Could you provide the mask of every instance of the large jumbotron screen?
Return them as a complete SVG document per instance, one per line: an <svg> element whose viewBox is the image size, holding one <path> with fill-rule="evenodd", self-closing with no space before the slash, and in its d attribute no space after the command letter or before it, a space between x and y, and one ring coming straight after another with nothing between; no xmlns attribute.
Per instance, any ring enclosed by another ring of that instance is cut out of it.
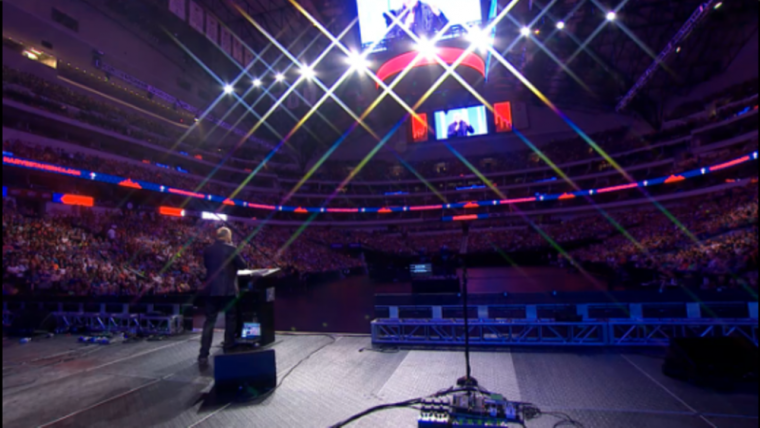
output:
<svg viewBox="0 0 760 428"><path fill-rule="evenodd" d="M476 106L466 108L454 109L446 111L435 112L436 134L437 140L443 140L484 135L488 134L488 129L485 106Z"/></svg>
<svg viewBox="0 0 760 428"><path fill-rule="evenodd" d="M360 29L363 49L369 49L373 44L392 39L407 37L407 31L394 23L394 19L417 36L431 39L449 24L449 28L460 26L468 29L482 24L481 0L357 0ZM383 50L379 46L372 50Z"/></svg>

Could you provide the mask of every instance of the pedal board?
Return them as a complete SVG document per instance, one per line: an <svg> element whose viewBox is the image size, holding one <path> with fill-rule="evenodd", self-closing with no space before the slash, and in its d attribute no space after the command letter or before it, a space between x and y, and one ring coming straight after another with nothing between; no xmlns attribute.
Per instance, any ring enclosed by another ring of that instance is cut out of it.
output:
<svg viewBox="0 0 760 428"><path fill-rule="evenodd" d="M427 400L422 403L422 410L418 420L418 428L441 428L446 427L469 428L524 426L525 416L519 403L510 402L498 394L488 395L477 393L463 393L454 395L450 398L440 398Z"/></svg>

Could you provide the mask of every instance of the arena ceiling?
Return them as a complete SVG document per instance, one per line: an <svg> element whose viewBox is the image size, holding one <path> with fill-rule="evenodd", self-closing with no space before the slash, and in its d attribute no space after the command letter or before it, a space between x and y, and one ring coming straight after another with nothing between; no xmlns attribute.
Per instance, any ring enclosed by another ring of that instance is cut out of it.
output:
<svg viewBox="0 0 760 428"><path fill-rule="evenodd" d="M529 79L551 99L561 105L573 104L591 109L609 109L628 91L704 0L522 0L497 27L495 47L515 65L519 65ZM757 37L758 15L758 0L725 0L723 7L711 14L682 45L679 54L673 56L647 87L647 92L661 98L687 92L696 85L724 71L751 37ZM235 9L235 3L298 58L313 58L329 46L329 40L288 0L202 0L217 16L252 46L264 51L271 41ZM307 11L335 34L340 33L356 16L355 0L297 0ZM503 67L494 63L489 77L498 90L510 93L524 93L522 85ZM515 42L523 24L542 33ZM618 10L619 20L613 24L605 24L605 15L612 7ZM342 40L348 45L358 45L358 27ZM270 47L266 57L270 61L276 61L282 53ZM563 31L556 30L556 21L565 21L567 26ZM573 74L566 72L557 60L565 65ZM502 9L509 0L499 0Z"/></svg>
<svg viewBox="0 0 760 428"><path fill-rule="evenodd" d="M560 107L596 111L612 111L618 102L631 88L705 0L521 0L496 27L494 47L546 96ZM644 89L632 108L655 125L663 117L662 106L669 97L686 94L697 85L725 71L752 37L757 37L758 19L758 0L726 0L719 9L710 12L707 18L679 46L679 52L670 57ZM271 42L273 38L294 57L307 65L327 49L329 53L319 66L319 72L337 76L346 71L345 53L330 46L331 40L288 0L198 0L265 60L270 67L289 67L293 61ZM352 26L340 41L353 50L360 44L355 0L297 0L302 8L335 36ZM312 117L291 140L311 140L304 131L327 145L353 122L351 114L333 105L333 110L324 114L331 119ZM492 61L486 90L489 95L505 99L538 102L535 95L498 61ZM277 127L280 135L287 134L299 120L279 113L269 117L267 127ZM618 10L618 19L611 24L604 17L612 9ZM279 134L262 129L262 138L277 138ZM521 36L520 29L525 26L532 28L530 37ZM257 106L265 113L275 100ZM385 107L381 106L367 120L372 122ZM511 0L498 0L500 12ZM566 22L563 30L557 30L557 21ZM272 68L253 72L271 73Z"/></svg>

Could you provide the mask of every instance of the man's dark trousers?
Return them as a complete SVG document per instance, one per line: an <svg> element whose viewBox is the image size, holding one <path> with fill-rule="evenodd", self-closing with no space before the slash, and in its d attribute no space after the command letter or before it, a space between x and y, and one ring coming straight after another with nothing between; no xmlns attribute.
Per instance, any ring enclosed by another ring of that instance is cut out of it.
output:
<svg viewBox="0 0 760 428"><path fill-rule="evenodd" d="M219 312L225 312L225 322L224 347L232 347L234 344L237 326L237 309L235 297L228 297L210 296L205 298L205 316L206 318L202 333L200 357L208 359L213 338L214 329L218 316Z"/></svg>

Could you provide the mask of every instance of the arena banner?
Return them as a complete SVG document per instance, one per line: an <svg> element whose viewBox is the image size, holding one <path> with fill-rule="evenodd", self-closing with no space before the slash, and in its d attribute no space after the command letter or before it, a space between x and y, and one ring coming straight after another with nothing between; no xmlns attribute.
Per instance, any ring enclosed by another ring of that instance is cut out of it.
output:
<svg viewBox="0 0 760 428"><path fill-rule="evenodd" d="M214 16L209 13L206 16L206 35L214 44L219 45L219 27L218 22Z"/></svg>
<svg viewBox="0 0 760 428"><path fill-rule="evenodd" d="M189 22L190 26L202 34L204 33L204 11L202 7L194 0L190 0L189 7Z"/></svg>
<svg viewBox="0 0 760 428"><path fill-rule="evenodd" d="M230 31L226 27L222 26L220 30L221 46L222 50L228 54L232 56L232 37Z"/></svg>
<svg viewBox="0 0 760 428"><path fill-rule="evenodd" d="M186 0L169 0L169 7L170 11L184 21L187 19L186 8Z"/></svg>

